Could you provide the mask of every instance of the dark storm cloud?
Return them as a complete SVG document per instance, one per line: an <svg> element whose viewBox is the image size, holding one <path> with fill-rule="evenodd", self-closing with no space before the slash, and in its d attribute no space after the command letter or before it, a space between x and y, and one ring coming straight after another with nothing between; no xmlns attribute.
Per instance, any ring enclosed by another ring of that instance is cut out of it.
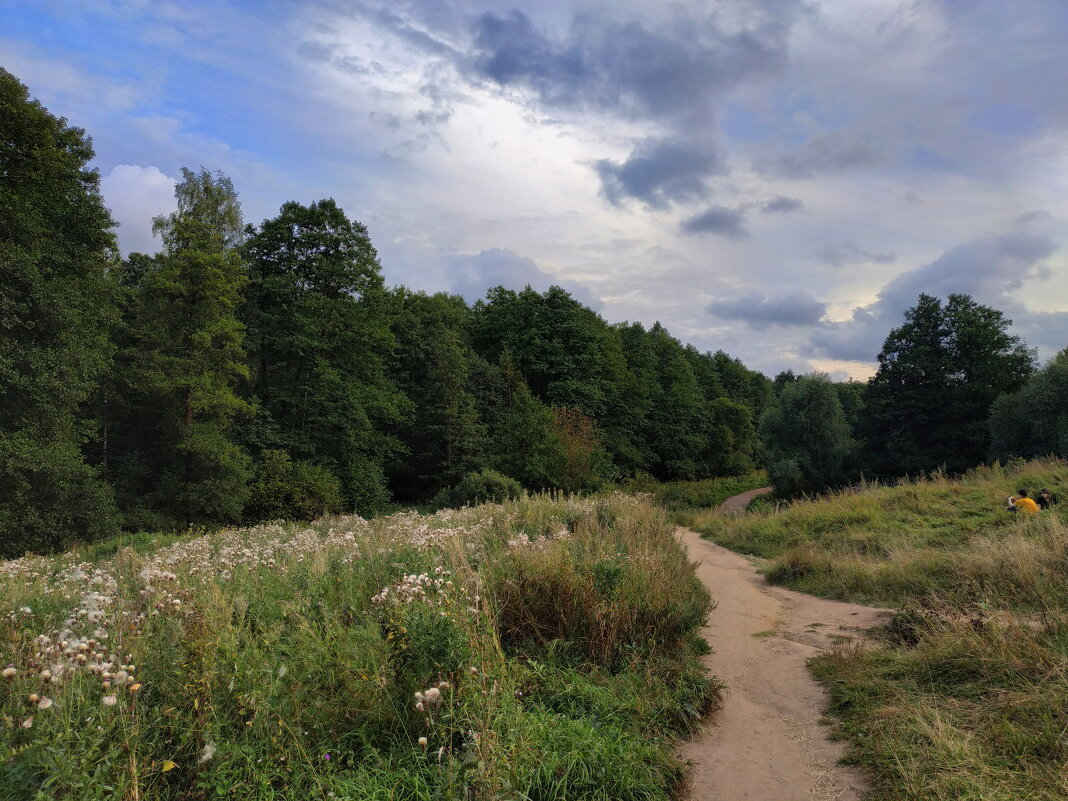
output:
<svg viewBox="0 0 1068 801"><path fill-rule="evenodd" d="M1041 261L1057 250L1057 245L1046 234L1025 230L1013 230L1006 233L985 236L951 249L930 264L902 273L886 284L873 304L855 309L851 321L827 324L812 337L813 352L838 359L865 361L873 361L890 330L902 323L904 311L915 304L922 292L944 299L952 293L968 294L977 301L1003 311L1015 322L1017 330L1026 334L1030 344L1057 347L1056 342L1068 343L1068 314L1030 312L1015 294L1028 278L1040 277ZM1042 339L1031 339L1037 333Z"/></svg>
<svg viewBox="0 0 1068 801"><path fill-rule="evenodd" d="M722 319L742 321L757 329L761 329L773 326L817 326L826 313L826 304L820 302L804 292L795 292L768 297L758 291L731 298L718 299L707 305L707 312Z"/></svg>
<svg viewBox="0 0 1068 801"><path fill-rule="evenodd" d="M521 256L510 250L494 248L472 255L456 255L447 262L446 270L451 290L472 303L485 296L490 288L501 286L518 291L529 285L536 290L543 292L553 285L561 286L580 302L594 309L601 309L603 304L587 287L577 282L556 277L546 272L531 259Z"/></svg>
<svg viewBox="0 0 1068 801"><path fill-rule="evenodd" d="M625 161L599 160L594 166L602 182L603 195L615 205L632 198L657 209L707 196L706 180L724 168L714 148L714 105L724 90L753 77L774 72L784 65L789 14L775 23L763 22L738 31L726 32L713 16L699 16L680 7L670 21L658 27L638 20L621 21L603 11L578 14L566 35L554 36L538 29L532 19L518 10L504 16L486 12L476 19L473 51L469 57L469 69L478 76L507 89L519 88L532 92L546 109L590 111L657 123L671 132L659 138L638 142Z"/></svg>
<svg viewBox="0 0 1068 801"><path fill-rule="evenodd" d="M868 251L860 247L850 240L837 245L828 243L819 249L815 254L817 259L822 263L833 266L840 266L862 262L872 262L880 264L887 264L896 261L896 256L892 253L877 253Z"/></svg>
<svg viewBox="0 0 1068 801"><path fill-rule="evenodd" d="M787 179L804 179L851 170L883 166L889 162L889 156L878 150L862 138L854 134L839 132L817 133L808 138L800 148L778 156L762 159L753 166L765 175Z"/></svg>
<svg viewBox="0 0 1068 801"><path fill-rule="evenodd" d="M743 239L748 237L748 232L745 226L745 217L743 211L721 206L713 206L701 213L683 221L680 225L682 232L690 234L714 234L733 239Z"/></svg>
<svg viewBox="0 0 1068 801"><path fill-rule="evenodd" d="M768 214L788 213L802 209L805 205L800 200L783 196L779 196L770 200L760 204L761 211Z"/></svg>
<svg viewBox="0 0 1068 801"><path fill-rule="evenodd" d="M530 17L517 10L507 15L483 14L476 20L471 66L476 73L504 87L518 86L534 90L545 105L579 107L619 112L635 118L690 117L695 107L707 106L720 91L753 76L775 71L784 64L786 24L780 22L728 33L710 16L700 17L681 9L675 18L659 27L637 20L621 21L601 11L577 14L568 34L558 38L538 30Z"/></svg>
<svg viewBox="0 0 1068 801"><path fill-rule="evenodd" d="M618 205L628 198L639 200L651 208L664 209L674 202L699 200L707 191L704 177L718 171L718 159L710 149L671 140L648 140L636 148L624 162L600 160L594 166L602 182L602 192L613 205Z"/></svg>

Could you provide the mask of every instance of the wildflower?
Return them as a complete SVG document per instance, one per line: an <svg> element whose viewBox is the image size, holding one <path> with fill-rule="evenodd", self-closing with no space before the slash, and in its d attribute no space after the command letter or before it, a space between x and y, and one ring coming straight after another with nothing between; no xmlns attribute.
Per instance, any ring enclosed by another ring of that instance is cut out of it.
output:
<svg viewBox="0 0 1068 801"><path fill-rule="evenodd" d="M11 666L7 666L0 674L6 679L12 679L16 677L17 673L16 667Z"/></svg>
<svg viewBox="0 0 1068 801"><path fill-rule="evenodd" d="M423 736L418 738L418 744L422 747L427 747L428 742L427 737ZM32 721L32 717L30 720Z"/></svg>
<svg viewBox="0 0 1068 801"><path fill-rule="evenodd" d="M427 702L436 706L440 701L441 694L439 689L435 687L431 687L425 691L424 696Z"/></svg>
<svg viewBox="0 0 1068 801"><path fill-rule="evenodd" d="M215 754L216 746L213 741L209 741L204 746L198 759L198 763L202 764L211 760Z"/></svg>
<svg viewBox="0 0 1068 801"><path fill-rule="evenodd" d="M31 693L29 696L29 701L32 703L37 703L39 699L39 696L35 693Z"/></svg>
<svg viewBox="0 0 1068 801"><path fill-rule="evenodd" d="M117 697L114 693L103 697L102 701L103 705L108 706L114 706L117 702Z"/></svg>
<svg viewBox="0 0 1068 801"><path fill-rule="evenodd" d="M331 757L332 756L328 753L326 753L325 755L324 753L324 758L326 761L330 761Z"/></svg>
<svg viewBox="0 0 1068 801"><path fill-rule="evenodd" d="M32 727L34 718L31 716L25 720L21 723L22 728L28 729Z"/></svg>
<svg viewBox="0 0 1068 801"><path fill-rule="evenodd" d="M42 697L38 703L38 709L43 711L49 709L53 704L52 699L46 697Z"/></svg>
<svg viewBox="0 0 1068 801"><path fill-rule="evenodd" d="M131 692L135 692L139 691L141 687L141 683L136 683L132 685L131 685L129 689Z"/></svg>

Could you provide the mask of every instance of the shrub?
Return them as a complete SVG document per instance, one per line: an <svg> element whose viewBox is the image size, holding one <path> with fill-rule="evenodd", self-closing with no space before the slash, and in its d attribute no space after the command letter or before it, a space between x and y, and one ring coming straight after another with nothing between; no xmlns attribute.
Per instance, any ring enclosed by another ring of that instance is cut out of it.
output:
<svg viewBox="0 0 1068 801"><path fill-rule="evenodd" d="M326 468L303 461L293 461L285 450L266 450L255 468L255 472L244 514L247 521L274 520L278 519L311 520L329 513L337 513L343 509L340 481Z"/></svg>
<svg viewBox="0 0 1068 801"><path fill-rule="evenodd" d="M435 499L435 504L441 507L449 506L456 507L472 505L489 502L500 503L519 498L523 492L521 485L515 480L492 469L485 469L478 472L473 471L466 474L458 484L439 493Z"/></svg>

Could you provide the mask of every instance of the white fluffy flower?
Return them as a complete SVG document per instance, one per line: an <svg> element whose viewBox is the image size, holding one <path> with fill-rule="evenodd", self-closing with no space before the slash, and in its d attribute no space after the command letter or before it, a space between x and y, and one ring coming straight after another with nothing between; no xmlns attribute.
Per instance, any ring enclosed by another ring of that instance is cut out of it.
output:
<svg viewBox="0 0 1068 801"><path fill-rule="evenodd" d="M104 706L114 706L117 702L117 697L114 693L103 697L102 702Z"/></svg>
<svg viewBox="0 0 1068 801"><path fill-rule="evenodd" d="M209 761L213 758L216 748L215 742L210 741L205 744L202 750L197 763L204 763Z"/></svg>
<svg viewBox="0 0 1068 801"><path fill-rule="evenodd" d="M53 700L47 697L42 697L37 705L39 710L46 710L50 708L53 704Z"/></svg>

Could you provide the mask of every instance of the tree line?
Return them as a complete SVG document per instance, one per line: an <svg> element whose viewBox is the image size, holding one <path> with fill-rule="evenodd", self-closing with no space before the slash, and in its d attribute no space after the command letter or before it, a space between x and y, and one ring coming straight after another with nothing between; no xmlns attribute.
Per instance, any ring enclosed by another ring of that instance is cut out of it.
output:
<svg viewBox="0 0 1068 801"><path fill-rule="evenodd" d="M885 481L939 471L957 475L981 463L1053 455L1068 457L1068 348L1038 370L1035 352L1008 331L1011 322L1002 313L963 294L951 294L946 301L921 293L915 306L906 311L904 324L890 332L879 355L877 373L867 382L832 383L825 375L796 376L788 371L775 376L776 401L759 421L759 431L766 450L768 471L779 493L786 496L815 493L855 482L862 478Z"/></svg>
<svg viewBox="0 0 1068 801"><path fill-rule="evenodd" d="M432 500L474 472L492 470L531 489L587 490L643 472L661 480L694 479L748 472L762 459L754 423L775 399L771 381L722 352L702 352L675 339L662 325L610 324L557 286L546 291L494 289L472 306L458 296L386 287L368 231L330 200L284 204L276 217L248 226L231 180L219 172L184 170L175 190L177 209L152 221L161 251L120 257L86 132L47 112L12 74L0 70L0 225L0 397L0 549L9 555L128 529L165 529L347 511L372 514L390 503Z"/></svg>

